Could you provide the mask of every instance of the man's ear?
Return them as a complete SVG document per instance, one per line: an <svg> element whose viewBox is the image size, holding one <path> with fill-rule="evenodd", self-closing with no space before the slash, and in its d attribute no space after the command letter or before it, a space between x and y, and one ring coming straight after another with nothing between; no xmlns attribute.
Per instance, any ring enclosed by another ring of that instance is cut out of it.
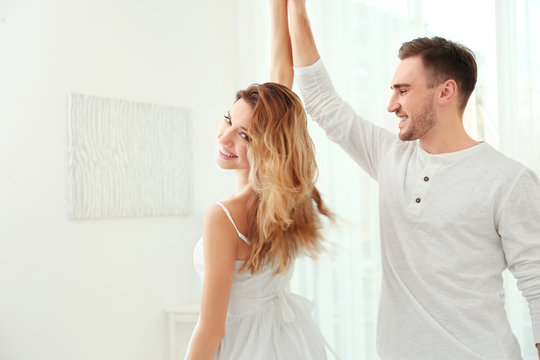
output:
<svg viewBox="0 0 540 360"><path fill-rule="evenodd" d="M437 100L440 106L445 106L450 103L455 99L457 99L458 93L457 83L454 80L450 79L444 82L438 86L438 91L439 89Z"/></svg>

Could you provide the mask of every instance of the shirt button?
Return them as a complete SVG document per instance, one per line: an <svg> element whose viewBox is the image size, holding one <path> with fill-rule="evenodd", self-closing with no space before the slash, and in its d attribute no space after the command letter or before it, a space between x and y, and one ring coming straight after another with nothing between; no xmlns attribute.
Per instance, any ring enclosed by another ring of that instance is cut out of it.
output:
<svg viewBox="0 0 540 360"><path fill-rule="evenodd" d="M429 181L429 177L425 176L424 179L425 182Z"/></svg>
<svg viewBox="0 0 540 360"><path fill-rule="evenodd" d="M416 198L415 202L416 200L416 203L420 203L421 201L421 199L420 198Z"/></svg>

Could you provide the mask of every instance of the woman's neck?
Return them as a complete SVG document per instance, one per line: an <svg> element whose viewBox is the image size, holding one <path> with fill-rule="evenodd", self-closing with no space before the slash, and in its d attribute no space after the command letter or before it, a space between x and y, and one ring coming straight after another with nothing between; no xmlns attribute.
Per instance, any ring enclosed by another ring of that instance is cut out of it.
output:
<svg viewBox="0 0 540 360"><path fill-rule="evenodd" d="M249 192L251 192L251 189L249 185L249 171L238 171L236 172L237 176L237 192L236 190L235 196L240 196Z"/></svg>

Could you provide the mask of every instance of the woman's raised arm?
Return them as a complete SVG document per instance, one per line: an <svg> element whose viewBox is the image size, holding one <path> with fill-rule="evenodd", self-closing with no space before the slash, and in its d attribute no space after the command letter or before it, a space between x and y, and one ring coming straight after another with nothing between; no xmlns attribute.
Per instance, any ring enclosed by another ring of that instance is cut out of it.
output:
<svg viewBox="0 0 540 360"><path fill-rule="evenodd" d="M289 34L287 4L287 0L269 0L271 19L271 58L270 81L282 84L290 88L292 87L294 76L292 56L291 42Z"/></svg>

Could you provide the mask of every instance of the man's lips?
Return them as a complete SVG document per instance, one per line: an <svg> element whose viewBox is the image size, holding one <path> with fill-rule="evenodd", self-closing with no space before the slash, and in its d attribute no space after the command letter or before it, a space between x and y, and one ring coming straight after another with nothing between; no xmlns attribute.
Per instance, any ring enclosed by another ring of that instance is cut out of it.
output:
<svg viewBox="0 0 540 360"><path fill-rule="evenodd" d="M401 128L405 125L405 121L408 119L408 115L397 115L399 119L399 128Z"/></svg>

